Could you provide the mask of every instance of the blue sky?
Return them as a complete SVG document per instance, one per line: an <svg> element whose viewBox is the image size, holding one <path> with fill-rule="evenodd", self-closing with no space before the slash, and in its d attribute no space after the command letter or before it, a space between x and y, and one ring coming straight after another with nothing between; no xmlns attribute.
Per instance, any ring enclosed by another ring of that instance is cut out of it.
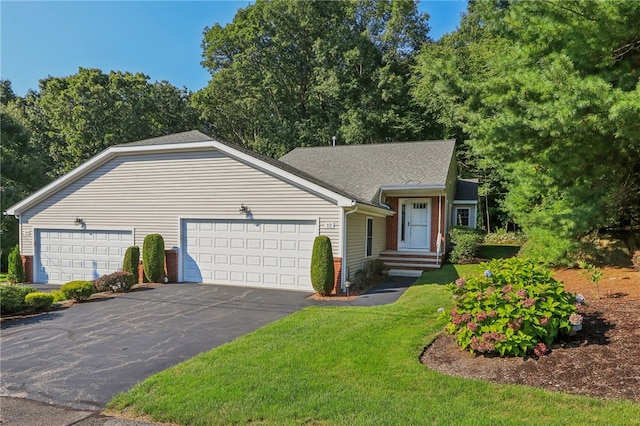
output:
<svg viewBox="0 0 640 426"><path fill-rule="evenodd" d="M200 64L203 29L216 23L225 24L231 21L237 10L250 4L248 0L179 2L171 1L66 1L14 1L0 0L0 77L12 81L12 88L17 95L24 96L29 89L38 90L38 81L50 75L60 77L75 74L79 67L100 69L105 73L111 70L142 72L150 76L151 81L167 80L177 87L186 87L193 92L207 85L209 74ZM436 40L443 34L454 30L467 6L467 0L423 1L419 4L420 11L429 13L430 36Z"/></svg>

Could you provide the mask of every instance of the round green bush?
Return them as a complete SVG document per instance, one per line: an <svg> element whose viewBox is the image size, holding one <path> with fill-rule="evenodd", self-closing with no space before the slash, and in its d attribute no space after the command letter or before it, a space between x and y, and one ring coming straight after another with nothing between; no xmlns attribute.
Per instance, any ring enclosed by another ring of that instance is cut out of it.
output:
<svg viewBox="0 0 640 426"><path fill-rule="evenodd" d="M91 281L76 280L65 284L60 289L67 300L68 299L72 299L79 302L87 300L95 291L95 287Z"/></svg>
<svg viewBox="0 0 640 426"><path fill-rule="evenodd" d="M445 328L461 347L473 353L495 354L502 356L524 356L533 352L537 355L545 354L559 333L568 333L572 331L572 323L581 322L582 318L576 313L577 305L585 301L580 295L576 296L565 291L563 284L553 279L550 270L540 263L528 258L496 259L482 265L485 270L483 275L466 278L460 278L446 287L453 292L453 304L450 321Z"/></svg>
<svg viewBox="0 0 640 426"><path fill-rule="evenodd" d="M137 280L138 274L138 267L140 259L140 250L138 246L131 246L127 248L124 257L122 270L131 273Z"/></svg>
<svg viewBox="0 0 640 426"><path fill-rule="evenodd" d="M21 256L19 247L17 244L8 256L8 266L7 281L12 284L23 283L25 279L25 274Z"/></svg>
<svg viewBox="0 0 640 426"><path fill-rule="evenodd" d="M148 234L143 241L143 266L145 275L148 281L153 283L157 282L161 282L165 275L164 270L164 242L163 237L159 234Z"/></svg>
<svg viewBox="0 0 640 426"><path fill-rule="evenodd" d="M29 286L17 285L0 285L0 314L12 314L26 310L28 307L25 301L25 296L30 293L38 291L34 288Z"/></svg>
<svg viewBox="0 0 640 426"><path fill-rule="evenodd" d="M478 250L484 239L484 235L479 230L467 227L457 226L451 228L449 231L450 240L453 247L449 255L449 259L451 263L463 263L472 261L476 256Z"/></svg>
<svg viewBox="0 0 640 426"><path fill-rule="evenodd" d="M37 311L45 311L50 309L54 301L54 295L44 292L33 292L25 295L25 301L26 305L31 307Z"/></svg>
<svg viewBox="0 0 640 426"><path fill-rule="evenodd" d="M333 256L330 238L326 236L319 236L315 238L312 252L311 265L311 282L315 291L322 295L326 295L330 293L334 285L334 273Z"/></svg>

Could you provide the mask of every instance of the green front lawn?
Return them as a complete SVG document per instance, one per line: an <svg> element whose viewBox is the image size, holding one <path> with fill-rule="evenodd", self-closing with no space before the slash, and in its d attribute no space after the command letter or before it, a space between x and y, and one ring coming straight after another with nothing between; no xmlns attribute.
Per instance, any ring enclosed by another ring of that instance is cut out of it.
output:
<svg viewBox="0 0 640 426"><path fill-rule="evenodd" d="M393 305L369 308L357 307L310 307L211 351L203 354L149 378L126 393L116 396L109 405L110 410L127 410L162 421L193 425L246 424L382 425L437 425L590 424L632 424L640 417L640 405L627 402L601 400L518 386L490 384L486 382L452 377L429 370L418 359L423 349L442 329L444 322L436 311L440 307L448 307L451 296L441 284L449 282L458 276L478 272L478 265L446 265L440 270L427 272Z"/></svg>

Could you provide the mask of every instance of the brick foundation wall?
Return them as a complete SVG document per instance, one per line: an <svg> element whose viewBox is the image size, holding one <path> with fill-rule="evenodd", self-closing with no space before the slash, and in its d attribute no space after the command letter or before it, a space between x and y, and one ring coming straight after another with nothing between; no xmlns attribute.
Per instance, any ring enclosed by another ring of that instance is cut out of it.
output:
<svg viewBox="0 0 640 426"><path fill-rule="evenodd" d="M178 250L165 250L165 271L168 281L174 283L178 281Z"/></svg>
<svg viewBox="0 0 640 426"><path fill-rule="evenodd" d="M439 197L430 197L431 201L432 210L431 217L431 238L430 245L432 253L437 251L438 229L438 220L439 216L438 211L438 201ZM441 208L441 215L440 213L441 223L440 229L443 233L444 230L445 212L445 197L443 196L441 201L442 201L440 208ZM443 250L445 246L441 246Z"/></svg>
<svg viewBox="0 0 640 426"><path fill-rule="evenodd" d="M331 294L340 294L342 291L341 287L342 259L343 258L335 257L333 258L334 270L334 286Z"/></svg>
<svg viewBox="0 0 640 426"><path fill-rule="evenodd" d="M33 256L29 255L21 255L22 265L23 263L24 275L24 282L27 283L32 283L33 281Z"/></svg>
<svg viewBox="0 0 640 426"><path fill-rule="evenodd" d="M392 210L396 212L396 215L386 217L386 250L397 250L398 232L398 224L401 219L400 214L398 210L398 205L399 201L398 198L392 197L387 198L387 204Z"/></svg>

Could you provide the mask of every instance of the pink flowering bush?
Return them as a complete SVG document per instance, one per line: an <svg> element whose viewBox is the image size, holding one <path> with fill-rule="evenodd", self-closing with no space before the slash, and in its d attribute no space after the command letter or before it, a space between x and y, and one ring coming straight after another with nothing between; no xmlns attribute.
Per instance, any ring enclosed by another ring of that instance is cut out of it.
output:
<svg viewBox="0 0 640 426"><path fill-rule="evenodd" d="M497 259L481 265L486 269L481 277L460 278L447 287L453 294L453 306L451 312L451 321L447 324L446 329L462 348L474 353L495 354L502 356L524 356L532 353L538 356L546 354L555 338L561 333L569 333L572 329L570 318L584 299L564 291L563 284L553 279L550 270L539 263L526 258L511 258L507 259Z"/></svg>

